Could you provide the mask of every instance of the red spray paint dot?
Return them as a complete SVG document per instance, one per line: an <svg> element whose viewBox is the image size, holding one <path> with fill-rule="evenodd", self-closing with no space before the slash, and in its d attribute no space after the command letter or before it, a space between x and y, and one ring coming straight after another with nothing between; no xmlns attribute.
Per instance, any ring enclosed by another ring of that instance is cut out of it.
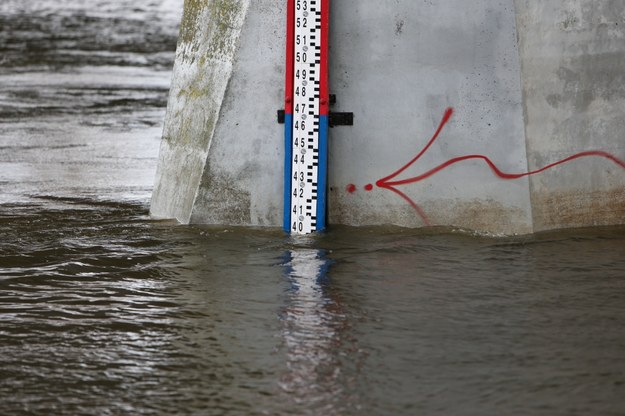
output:
<svg viewBox="0 0 625 416"><path fill-rule="evenodd" d="M357 187L353 184L348 184L346 188L347 192L352 193L354 193L357 189Z"/></svg>
<svg viewBox="0 0 625 416"><path fill-rule="evenodd" d="M365 185L364 189L367 191L371 191L373 190L373 186L372 184L369 184Z"/></svg>

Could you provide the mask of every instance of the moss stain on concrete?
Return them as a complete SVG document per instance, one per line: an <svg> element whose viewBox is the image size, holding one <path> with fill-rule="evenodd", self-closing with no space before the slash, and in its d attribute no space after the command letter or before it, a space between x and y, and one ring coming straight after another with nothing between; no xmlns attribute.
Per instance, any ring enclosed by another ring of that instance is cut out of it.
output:
<svg viewBox="0 0 625 416"><path fill-rule="evenodd" d="M183 108L204 108L203 120L199 119L197 114L182 111L179 115L179 130L173 135L169 135L169 139L185 145L192 143L201 148L206 147L210 139L219 109L215 105L221 101L219 85L215 84L230 63L235 52L239 33L246 9L246 1L240 0L185 0L178 47L177 65L182 65L192 73L185 85L180 85L176 97Z"/></svg>
<svg viewBox="0 0 625 416"><path fill-rule="evenodd" d="M201 11L207 5L210 0L185 0L182 19L181 21L179 37L179 45L183 43L191 43L194 39L197 33L198 23L198 18L202 15Z"/></svg>
<svg viewBox="0 0 625 416"><path fill-rule="evenodd" d="M240 15L243 10L243 6L241 1L233 0L214 0L209 4L210 18L213 23L213 31L212 41L209 46L208 53L208 58L215 58L230 57L234 52L237 37L240 27L238 23L241 20Z"/></svg>
<svg viewBox="0 0 625 416"><path fill-rule="evenodd" d="M244 1L238 0L186 0L184 6L179 37L179 50L183 58L193 60L200 58L202 67L206 62L206 57L227 60L234 51L240 27L241 15L245 11ZM202 55L197 57L198 51Z"/></svg>

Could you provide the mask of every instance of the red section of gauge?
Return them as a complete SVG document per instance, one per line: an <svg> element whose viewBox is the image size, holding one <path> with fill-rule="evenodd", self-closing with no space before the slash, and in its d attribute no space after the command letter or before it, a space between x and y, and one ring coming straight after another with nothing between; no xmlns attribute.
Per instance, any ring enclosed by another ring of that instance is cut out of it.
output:
<svg viewBox="0 0 625 416"><path fill-rule="evenodd" d="M321 39L320 62L320 99L319 116L327 116L329 113L329 95L328 56L329 34L329 22L330 0L316 0L321 2Z"/></svg>
<svg viewBox="0 0 625 416"><path fill-rule="evenodd" d="M285 86L285 114L293 114L294 65L294 43L295 21L295 0L287 0L287 25L286 48L286 63Z"/></svg>

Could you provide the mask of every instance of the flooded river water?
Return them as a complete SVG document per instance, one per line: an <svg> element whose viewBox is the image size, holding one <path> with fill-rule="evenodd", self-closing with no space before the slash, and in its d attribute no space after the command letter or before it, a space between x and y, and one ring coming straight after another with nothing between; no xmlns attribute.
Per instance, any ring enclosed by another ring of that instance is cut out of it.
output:
<svg viewBox="0 0 625 416"><path fill-rule="evenodd" d="M487 238L452 230L411 231L399 229L333 227L324 235L295 239L273 230L185 226L149 219L148 212L182 1L78 0L3 0L0 4L0 415L419 415L623 415L625 407L625 227L567 231L529 237Z"/></svg>

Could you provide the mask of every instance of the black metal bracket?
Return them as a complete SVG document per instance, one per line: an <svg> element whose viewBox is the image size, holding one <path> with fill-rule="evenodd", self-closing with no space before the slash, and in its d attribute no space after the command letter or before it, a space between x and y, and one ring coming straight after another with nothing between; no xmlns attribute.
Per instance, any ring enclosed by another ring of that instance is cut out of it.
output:
<svg viewBox="0 0 625 416"><path fill-rule="evenodd" d="M332 128L336 126L352 126L353 124L354 116L353 112L330 112L329 117L329 127Z"/></svg>
<svg viewBox="0 0 625 416"><path fill-rule="evenodd" d="M284 124L285 122L285 110L283 109L277 111L277 122L280 124Z"/></svg>
<svg viewBox="0 0 625 416"><path fill-rule="evenodd" d="M354 122L354 116L353 112L332 112L332 110L329 114L329 127L342 126L352 126ZM279 124L284 124L285 120L285 109L277 110L277 120ZM334 105L336 102L336 94L330 94L329 99L330 105Z"/></svg>

